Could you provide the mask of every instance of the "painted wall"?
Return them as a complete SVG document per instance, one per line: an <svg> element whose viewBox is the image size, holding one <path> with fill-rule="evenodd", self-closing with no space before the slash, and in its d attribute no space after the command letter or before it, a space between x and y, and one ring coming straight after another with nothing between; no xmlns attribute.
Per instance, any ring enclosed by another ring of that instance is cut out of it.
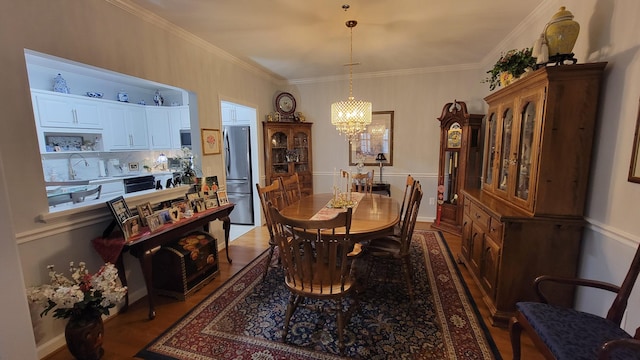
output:
<svg viewBox="0 0 640 360"><path fill-rule="evenodd" d="M3 164L7 196L2 202L11 212L11 217L2 217L15 231L15 237L3 237L2 241L17 241L24 282L10 284L18 288L46 281L45 265L52 263L62 270L72 260L86 260L91 268L97 268L101 261L89 244L90 239L100 233L109 220L107 212L98 212L95 219L64 218L54 223L37 222L38 215L47 211L44 187L23 52L25 48L186 89L197 94L199 119L203 127L220 128L219 98L235 99L257 106L259 119L272 110L272 99L277 90L289 90L297 97L299 110L314 124L314 180L317 192L328 191L333 168L348 166L347 144L329 124L329 104L348 97L348 82L329 79L310 82L300 81L284 86L185 35L167 31L162 23L150 16L142 20L117 5L116 0L3 1L3 11L0 15L0 62L5 86L0 88L3 129L12 130L0 132L0 160ZM640 12L640 3L634 0L546 0L490 54L478 54L482 66L428 71L408 71L402 74L379 74L354 80L354 97L373 101L374 110L394 110L394 167L384 168L384 180L391 181L394 197L398 196L406 174L410 173L423 182L426 193L419 216L424 220L434 217L436 209L427 202L435 191L437 169L438 123L436 119L445 103L455 99L467 102L470 112L481 113L486 109L482 98L488 94L488 85L479 83L502 51L530 46L559 6L567 6L583 27L574 52L580 62L608 61L593 159L593 168L587 213L589 224L586 230L580 274L620 283L640 237L640 223L635 215L640 198L640 185L626 182L638 109L640 60L638 55L640 26L635 18ZM40 320L35 312L34 320L38 354L42 356L63 344L62 331L64 322L47 318ZM129 255L125 259L134 299L144 295L139 268ZM579 295L578 304L581 309L603 313L603 295L586 292ZM639 296L636 290L631 300L625 327L630 331L640 324ZM203 166L223 174L221 155L206 156ZM21 337L17 348L34 349L33 338ZM11 308L20 309L25 304L15 299Z"/></svg>
<svg viewBox="0 0 640 360"><path fill-rule="evenodd" d="M47 281L46 265L53 264L59 269L67 269L69 261L86 261L90 269L96 270L102 261L90 245L90 240L99 235L109 222L110 215L106 208L80 215L60 218L52 223L38 222L39 215L48 211L44 188L44 178L38 148L24 55L24 48L133 76L185 89L197 95L198 117L202 128L221 128L219 98L224 97L241 99L257 107L260 114L270 111L272 97L276 90L274 79L247 65L238 62L218 49L202 44L199 40L176 31L169 31L167 25L150 15L143 20L118 5L117 1L93 0L62 0L56 1L26 0L21 2L3 1L0 18L0 45L3 50L0 57L4 85L0 90L3 112L0 136L0 159L4 165L7 194L2 203L11 211L11 217L2 217L9 226L2 229L15 231L15 238L3 237L1 241L15 244L17 239L24 280L18 283L21 287L40 284ZM40 319L36 309L32 314L38 353L42 356L64 345L63 328L65 323L50 316ZM145 295L144 287L137 260L127 254L125 259L133 301ZM203 157L203 168L209 168L224 177L222 154ZM34 349L33 337L23 336L15 348ZM221 226L214 222L216 237L222 238ZM11 271L16 278L21 278L19 271ZM27 303L16 302L15 310ZM19 356L8 356L5 358L30 358Z"/></svg>

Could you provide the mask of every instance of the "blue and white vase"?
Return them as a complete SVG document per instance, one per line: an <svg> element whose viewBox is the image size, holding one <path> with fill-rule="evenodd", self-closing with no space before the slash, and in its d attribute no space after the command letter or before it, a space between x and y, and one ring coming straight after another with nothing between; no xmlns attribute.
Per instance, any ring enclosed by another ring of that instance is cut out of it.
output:
<svg viewBox="0 0 640 360"><path fill-rule="evenodd" d="M60 75L62 74L58 74L54 79L54 85L53 90L54 92L65 93L67 94L71 92L70 91L67 85L66 80Z"/></svg>

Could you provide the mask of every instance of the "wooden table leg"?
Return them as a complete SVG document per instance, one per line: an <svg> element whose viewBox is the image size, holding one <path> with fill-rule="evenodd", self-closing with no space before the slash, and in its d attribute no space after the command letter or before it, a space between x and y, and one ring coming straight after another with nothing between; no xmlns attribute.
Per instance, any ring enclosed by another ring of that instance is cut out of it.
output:
<svg viewBox="0 0 640 360"><path fill-rule="evenodd" d="M123 259L123 255L122 251L119 255L115 265L118 271L118 276L121 282L122 286L127 286L127 281L126 276ZM128 310L129 302L129 292L127 291L125 295L125 302L124 306L120 309L121 312L125 312Z"/></svg>
<svg viewBox="0 0 640 360"><path fill-rule="evenodd" d="M153 285L153 277L152 264L153 264L151 251L147 251L138 257L141 267L147 291L148 302L149 308L148 318L151 320L155 318L156 314L154 306Z"/></svg>
<svg viewBox="0 0 640 360"><path fill-rule="evenodd" d="M229 256L229 246L230 226L231 226L230 222L230 218L228 216L220 218L220 219L223 223L223 227L225 235L225 247L226 255L228 262L228 263L232 263L232 259Z"/></svg>

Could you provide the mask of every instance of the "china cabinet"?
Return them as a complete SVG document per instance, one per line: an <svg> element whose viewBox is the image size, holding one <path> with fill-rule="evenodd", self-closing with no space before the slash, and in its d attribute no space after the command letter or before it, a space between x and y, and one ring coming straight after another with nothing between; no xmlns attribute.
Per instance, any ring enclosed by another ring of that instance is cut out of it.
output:
<svg viewBox="0 0 640 360"><path fill-rule="evenodd" d="M436 219L432 227L460 235L462 230L463 196L461 192L462 188L480 188L480 177L482 165L482 151L480 130L483 116L482 114L469 114L465 102L455 101L445 105L439 118L440 124L440 148L437 203L437 212Z"/></svg>
<svg viewBox="0 0 640 360"><path fill-rule="evenodd" d="M264 131L265 161L265 169L266 183L270 184L279 177L287 178L297 172L299 176L302 195L309 195L313 193L312 165L312 154L311 131L312 123L263 122Z"/></svg>
<svg viewBox="0 0 640 360"><path fill-rule="evenodd" d="M538 299L531 285L535 277L542 274L572 277L577 273L584 220L583 215L589 176L592 146L602 76L606 63L592 63L545 67L534 71L510 85L487 96L488 111L484 126L484 163L481 189L464 189L464 210L460 260L466 264L482 291L494 325L505 326L515 310L515 302ZM545 291L555 295L553 302L567 306L573 305L574 289L558 287Z"/></svg>

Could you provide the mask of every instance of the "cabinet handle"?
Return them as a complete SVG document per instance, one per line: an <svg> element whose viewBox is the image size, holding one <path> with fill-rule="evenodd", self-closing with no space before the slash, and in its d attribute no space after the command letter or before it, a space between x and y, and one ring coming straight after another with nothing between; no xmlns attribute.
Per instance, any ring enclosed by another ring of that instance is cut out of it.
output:
<svg viewBox="0 0 640 360"><path fill-rule="evenodd" d="M130 133L129 138L130 142L130 146L133 146L133 137Z"/></svg>
<svg viewBox="0 0 640 360"><path fill-rule="evenodd" d="M73 121L74 124L78 124L77 111L76 109L72 109Z"/></svg>

